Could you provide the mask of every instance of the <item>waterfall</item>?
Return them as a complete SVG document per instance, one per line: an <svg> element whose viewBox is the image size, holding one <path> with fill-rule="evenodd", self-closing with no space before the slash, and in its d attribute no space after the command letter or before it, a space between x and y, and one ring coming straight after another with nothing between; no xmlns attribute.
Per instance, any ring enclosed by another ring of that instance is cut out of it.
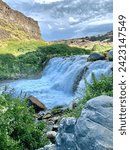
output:
<svg viewBox="0 0 130 150"><path fill-rule="evenodd" d="M93 73L95 77L98 81L103 75L107 76L111 76L112 74L112 69L113 63L111 62L109 62L105 60L100 60L96 61L92 63L88 66L88 69L85 74L82 78L82 79L79 84L78 87L78 93L83 93L85 89L85 79L87 83L91 84L92 82L92 75Z"/></svg>
<svg viewBox="0 0 130 150"><path fill-rule="evenodd" d="M87 82L90 83L92 82L91 77L92 73L94 73L96 78L98 79L103 75L101 74L109 75L113 72L111 70L112 66L112 62L107 62L106 60L102 60L93 62L89 62L87 61L88 55L83 55L81 56L61 57L57 57L50 59L50 60L43 71L42 76L40 79L30 80L28 79L12 81L3 84L3 86L8 85L9 85L10 88L14 88L15 90L15 95L19 95L22 91L23 95L25 93L28 95L32 95L36 97L42 102L49 108L59 105L69 104L77 95L80 91L80 89L84 89L85 87L84 78L86 78Z"/></svg>

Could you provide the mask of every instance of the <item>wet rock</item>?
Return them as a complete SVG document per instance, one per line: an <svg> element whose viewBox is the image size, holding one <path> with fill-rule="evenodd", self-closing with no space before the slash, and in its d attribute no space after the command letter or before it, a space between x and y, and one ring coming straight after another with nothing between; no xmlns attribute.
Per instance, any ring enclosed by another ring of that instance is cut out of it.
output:
<svg viewBox="0 0 130 150"><path fill-rule="evenodd" d="M37 120L43 120L43 116L38 114L34 114L34 118Z"/></svg>
<svg viewBox="0 0 130 150"><path fill-rule="evenodd" d="M50 119L56 124L60 119L60 116L56 116Z"/></svg>
<svg viewBox="0 0 130 150"><path fill-rule="evenodd" d="M58 133L56 137L56 149L59 150L68 150L66 149L75 150L86 150L86 148L89 150L112 150L113 148L113 131L113 121L112 116L113 118L112 110L113 112L113 106L112 97L106 96L99 96L88 101L85 106L81 113L81 115L77 120L74 118L66 118L62 119L60 124Z"/></svg>
<svg viewBox="0 0 130 150"><path fill-rule="evenodd" d="M44 115L43 118L44 119L48 119L52 117L53 116L49 113L48 113Z"/></svg>
<svg viewBox="0 0 130 150"><path fill-rule="evenodd" d="M56 150L56 148L55 144L49 144L51 145L47 145L43 148L37 149L40 150Z"/></svg>
<svg viewBox="0 0 130 150"><path fill-rule="evenodd" d="M113 61L113 50L110 50L107 54L108 60Z"/></svg>
<svg viewBox="0 0 130 150"><path fill-rule="evenodd" d="M90 61L103 60L105 60L105 56L99 53L95 52L95 53L90 54L87 60Z"/></svg>
<svg viewBox="0 0 130 150"><path fill-rule="evenodd" d="M52 131L54 124L54 122L52 121L47 121L47 129L48 131Z"/></svg>
<svg viewBox="0 0 130 150"><path fill-rule="evenodd" d="M36 112L38 112L44 110L44 111L47 110L46 106L42 103L35 97L34 96L30 96L26 99L28 100L28 104L29 106L33 106Z"/></svg>
<svg viewBox="0 0 130 150"><path fill-rule="evenodd" d="M75 109L78 105L78 100L74 100L76 101L73 101L70 103L68 108L70 109L68 110L72 110Z"/></svg>
<svg viewBox="0 0 130 150"><path fill-rule="evenodd" d="M54 131L49 131L48 133L47 131L47 136L49 139L54 138L55 138L57 133Z"/></svg>
<svg viewBox="0 0 130 150"><path fill-rule="evenodd" d="M56 131L57 133L58 129L59 126L55 124L54 126L53 124L52 131Z"/></svg>
<svg viewBox="0 0 130 150"><path fill-rule="evenodd" d="M54 144L55 143L55 139L57 134L58 133L54 131L50 131L46 133L48 139L50 139L50 141Z"/></svg>
<svg viewBox="0 0 130 150"><path fill-rule="evenodd" d="M52 116L62 115L62 114L64 111L64 106L56 106L58 107L54 107L51 111Z"/></svg>

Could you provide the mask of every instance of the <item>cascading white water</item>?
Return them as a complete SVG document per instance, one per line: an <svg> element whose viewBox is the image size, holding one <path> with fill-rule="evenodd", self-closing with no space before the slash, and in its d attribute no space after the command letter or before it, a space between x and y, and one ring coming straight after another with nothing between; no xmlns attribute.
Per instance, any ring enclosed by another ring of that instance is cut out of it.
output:
<svg viewBox="0 0 130 150"><path fill-rule="evenodd" d="M42 77L40 79L30 80L21 80L11 81L7 83L2 84L2 86L9 85L9 87L14 88L15 90L15 94L19 95L22 91L23 93L27 93L27 95L32 95L36 97L42 102L49 108L59 105L69 104L78 94L80 90L85 88L84 78L82 76L82 78L77 87L77 92L74 93L73 89L75 84L76 81L77 83L77 79L81 73L86 67L88 68L85 74L83 75L90 84L91 80L91 76L92 72L94 73L96 78L99 79L101 76L101 74L105 74L107 75L111 74L112 63L110 62L105 61L87 62L87 55L83 55L83 56L60 57L51 58L47 65L43 71Z"/></svg>
<svg viewBox="0 0 130 150"><path fill-rule="evenodd" d="M103 75L108 76L112 75L112 68L113 64L114 63L103 60L98 60L100 61L96 61L92 63L88 66L88 70L86 72L84 76L80 82L78 86L78 93L83 93L83 92L85 89L86 84L85 86L85 79L87 83L91 84L92 82L92 74L94 74L96 79L98 79L96 80L100 79Z"/></svg>

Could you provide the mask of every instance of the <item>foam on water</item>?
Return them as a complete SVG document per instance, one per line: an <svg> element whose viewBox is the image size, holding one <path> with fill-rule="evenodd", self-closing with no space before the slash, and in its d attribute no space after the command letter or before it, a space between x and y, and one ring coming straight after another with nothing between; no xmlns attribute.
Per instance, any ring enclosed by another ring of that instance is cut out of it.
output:
<svg viewBox="0 0 130 150"><path fill-rule="evenodd" d="M105 61L87 62L87 55L82 55L84 56L61 57L57 57L50 59L50 60L47 65L43 71L42 77L39 79L31 80L25 79L27 80L20 80L12 81L2 84L2 86L9 85L9 87L14 88L15 90L15 95L19 95L22 90L22 93L26 93L28 95L32 95L36 97L42 102L49 108L59 105L69 104L73 99L77 97L80 90L85 88L84 77L85 77L88 82L91 83L91 78L92 72L94 73L97 79L99 79L100 78L102 74L108 75L111 74L112 63L110 62ZM78 88L76 93L75 94L73 90L76 80L80 74L86 67L88 68L86 72L79 83Z"/></svg>

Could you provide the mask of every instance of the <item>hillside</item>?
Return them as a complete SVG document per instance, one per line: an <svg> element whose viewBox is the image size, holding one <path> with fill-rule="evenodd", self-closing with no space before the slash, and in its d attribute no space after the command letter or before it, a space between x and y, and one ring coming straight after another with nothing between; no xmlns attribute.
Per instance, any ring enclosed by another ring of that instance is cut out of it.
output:
<svg viewBox="0 0 130 150"><path fill-rule="evenodd" d="M64 40L53 41L53 43L58 43L62 44L60 43L64 44L63 43L73 47L74 46L83 48L87 49L91 49L95 51L95 50L99 51L100 50L108 50L112 48L113 40L113 31L109 32L105 34L102 34L94 36L89 36L91 37L87 36L85 37L72 39Z"/></svg>
<svg viewBox="0 0 130 150"><path fill-rule="evenodd" d="M27 17L23 14L22 13L17 11L10 8L7 4L0 0L0 40L15 39L21 40L28 39L41 39L40 28L39 30L38 22L34 20L31 18Z"/></svg>

